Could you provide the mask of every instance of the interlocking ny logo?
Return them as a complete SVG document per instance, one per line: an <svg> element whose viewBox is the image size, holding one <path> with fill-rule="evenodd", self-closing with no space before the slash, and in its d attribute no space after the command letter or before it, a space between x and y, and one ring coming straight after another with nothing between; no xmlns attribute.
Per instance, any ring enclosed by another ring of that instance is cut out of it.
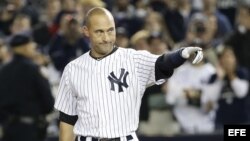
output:
<svg viewBox="0 0 250 141"><path fill-rule="evenodd" d="M115 87L114 84L117 84L118 86L119 92L123 92L123 87L127 88L128 86L127 82L126 81L127 75L129 74L126 70L126 73L124 68L121 68L121 72L119 78L119 79L114 75L114 71L113 73L112 71L108 77L109 81L110 79L111 86L111 90L115 91Z"/></svg>

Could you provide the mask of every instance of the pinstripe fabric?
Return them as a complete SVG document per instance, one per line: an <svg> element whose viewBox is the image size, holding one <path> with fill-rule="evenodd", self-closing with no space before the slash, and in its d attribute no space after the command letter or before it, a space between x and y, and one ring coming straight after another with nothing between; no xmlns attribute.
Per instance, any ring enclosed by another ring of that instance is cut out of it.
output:
<svg viewBox="0 0 250 141"><path fill-rule="evenodd" d="M88 52L71 62L66 66L62 76L55 105L55 108L69 115L78 115L78 120L75 125L74 132L77 135L105 138L112 138L126 136L137 130L139 119L139 111L142 97L146 87L155 83L155 62L158 57L146 51L137 51L130 49L118 48L118 50L113 53L98 61L90 56ZM112 71L116 77L120 77L122 67L128 74L126 80L128 87L122 87L123 92L118 92L118 85L114 83L114 92L111 88L111 83L108 78L108 77Z"/></svg>

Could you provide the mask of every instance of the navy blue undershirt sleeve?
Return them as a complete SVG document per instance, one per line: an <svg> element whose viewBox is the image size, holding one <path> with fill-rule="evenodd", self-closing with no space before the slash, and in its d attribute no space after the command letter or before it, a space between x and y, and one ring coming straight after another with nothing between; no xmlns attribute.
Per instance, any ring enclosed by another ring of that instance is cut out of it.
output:
<svg viewBox="0 0 250 141"><path fill-rule="evenodd" d="M174 69L178 67L183 64L186 60L186 59L181 56L181 53L183 49L184 48L177 50L173 52L167 53L166 53L161 56L156 60L155 69L155 77L156 81L161 79L165 79L171 77L173 75Z"/></svg>
<svg viewBox="0 0 250 141"><path fill-rule="evenodd" d="M75 125L76 121L77 121L78 117L77 115L73 116L66 114L60 111L59 116L59 120L69 124L71 125Z"/></svg>

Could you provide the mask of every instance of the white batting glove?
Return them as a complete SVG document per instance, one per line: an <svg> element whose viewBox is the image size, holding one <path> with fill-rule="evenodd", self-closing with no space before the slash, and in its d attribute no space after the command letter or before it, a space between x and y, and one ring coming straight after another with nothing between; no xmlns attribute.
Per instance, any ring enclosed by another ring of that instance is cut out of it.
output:
<svg viewBox="0 0 250 141"><path fill-rule="evenodd" d="M182 55L183 58L188 59L193 53L195 56L195 57L193 61L192 62L193 64L197 64L197 63L201 62L202 58L203 60L203 55L202 48L198 47L185 47L182 51L181 55Z"/></svg>

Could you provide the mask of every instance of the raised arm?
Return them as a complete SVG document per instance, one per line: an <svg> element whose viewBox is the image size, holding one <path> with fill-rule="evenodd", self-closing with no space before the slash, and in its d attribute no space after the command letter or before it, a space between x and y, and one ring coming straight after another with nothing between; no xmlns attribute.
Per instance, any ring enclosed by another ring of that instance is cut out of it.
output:
<svg viewBox="0 0 250 141"><path fill-rule="evenodd" d="M201 48L197 47L185 47L176 51L164 54L157 59L155 66L155 72L156 70L155 76L156 80L164 79L167 78L171 77L174 71L174 69L180 66L189 58L194 56L194 58L192 61L193 64L196 64L200 62L203 58L203 53Z"/></svg>

